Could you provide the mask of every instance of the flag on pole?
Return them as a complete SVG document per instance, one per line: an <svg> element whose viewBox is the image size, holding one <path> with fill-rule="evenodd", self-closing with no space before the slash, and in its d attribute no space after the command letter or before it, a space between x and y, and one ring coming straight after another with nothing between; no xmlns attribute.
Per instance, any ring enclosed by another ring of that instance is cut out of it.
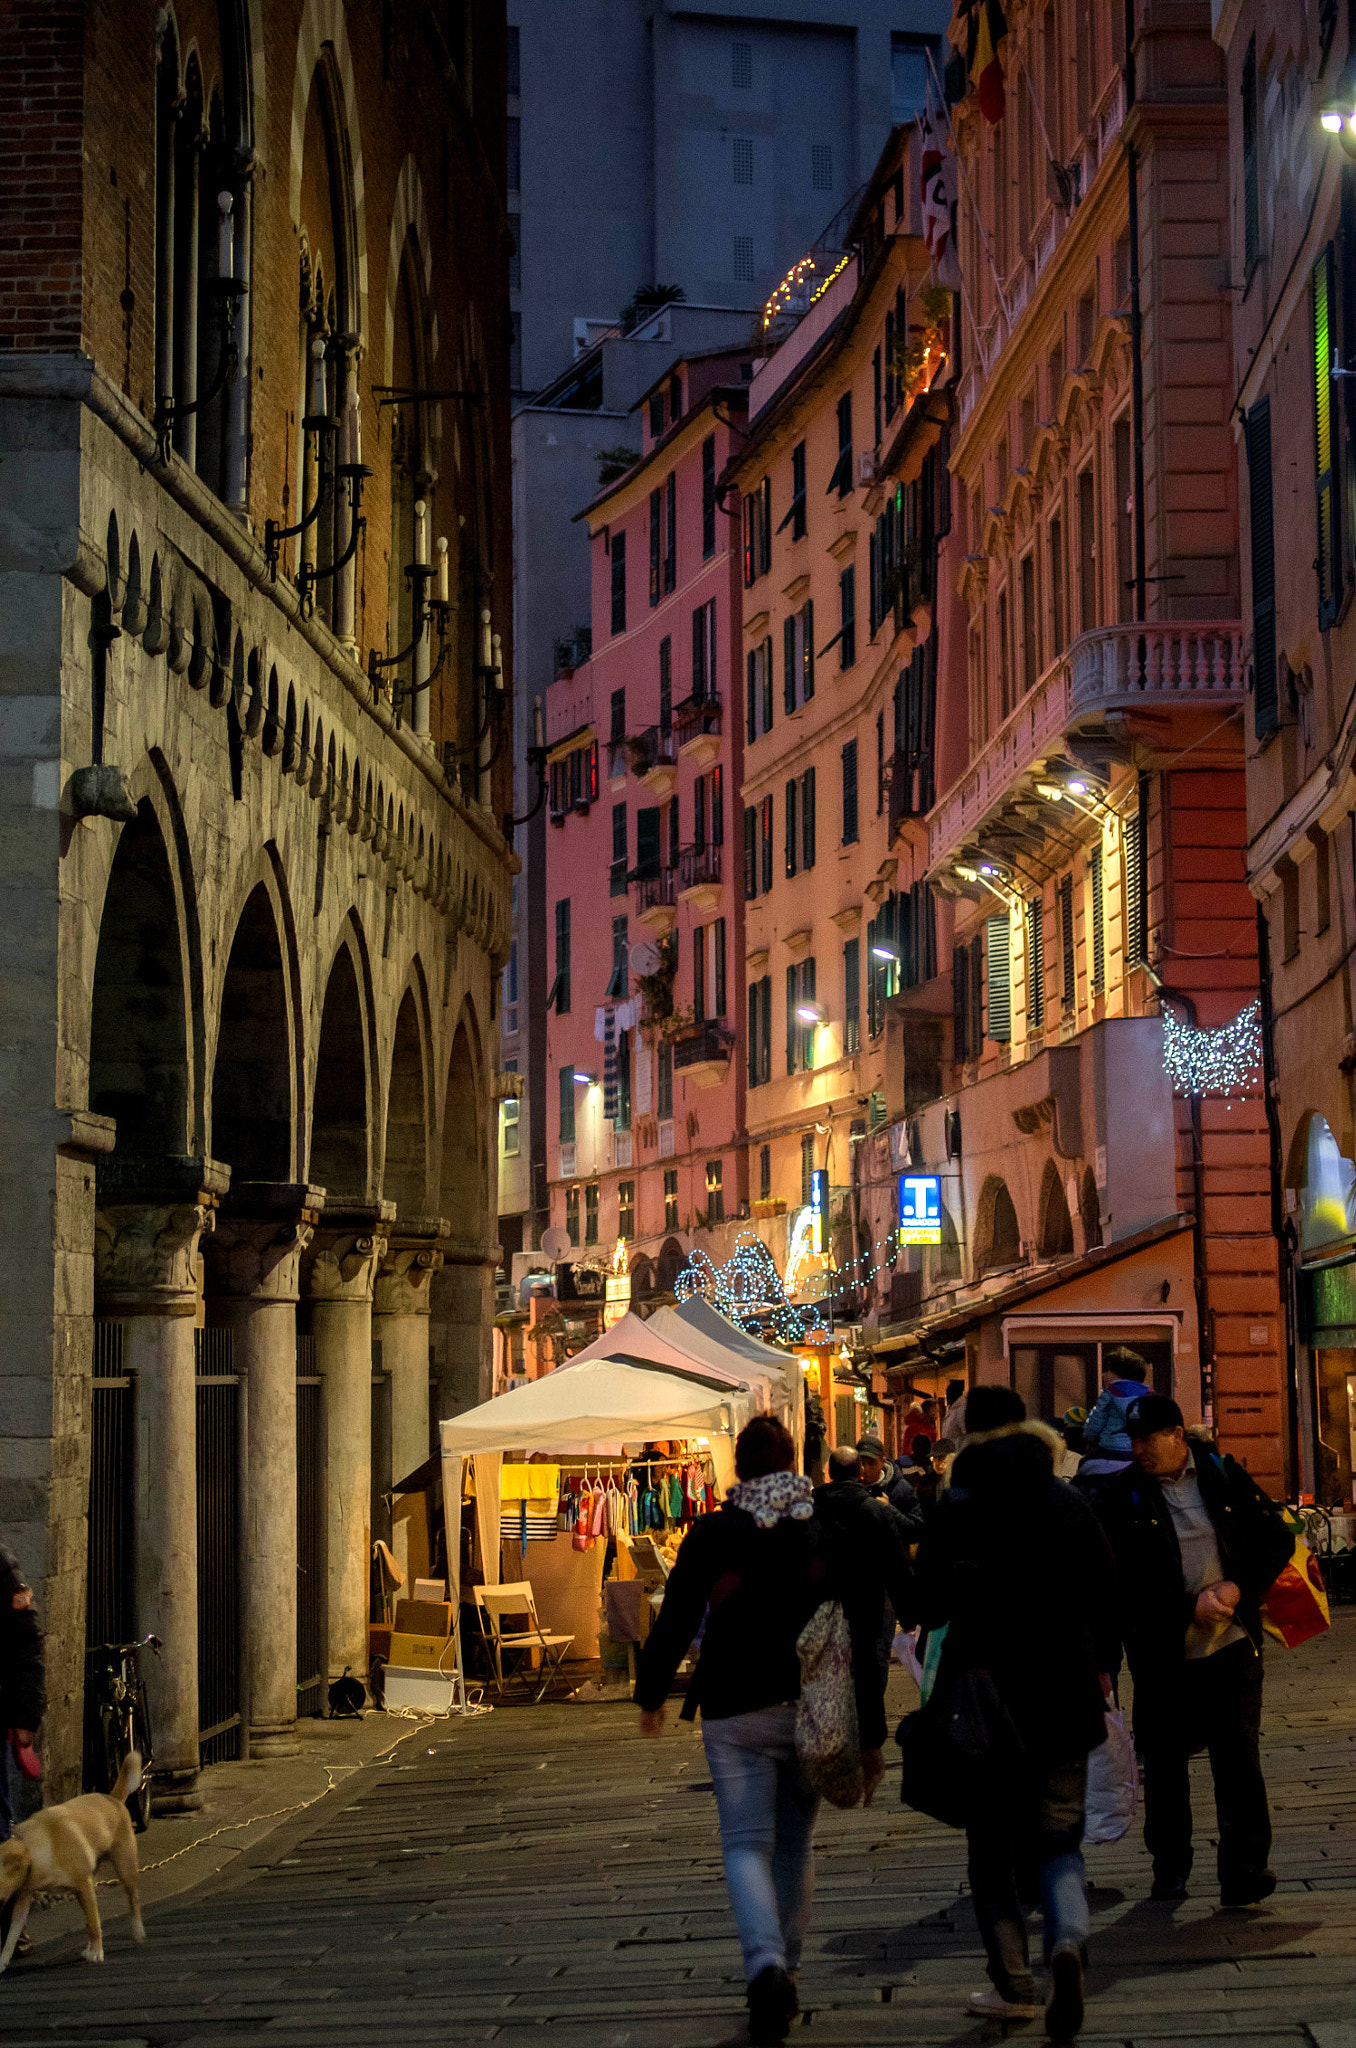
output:
<svg viewBox="0 0 1356 2048"><path fill-rule="evenodd" d="M924 242L934 266L939 266L945 256L950 236L951 220L949 187L946 171L946 154L941 133L934 119L929 92L927 107L920 117L921 193L921 219Z"/></svg>
<svg viewBox="0 0 1356 2048"><path fill-rule="evenodd" d="M1000 0L977 0L971 19L972 37L969 55L969 77L977 92L980 111L992 126L1002 121L1005 109L1004 75L998 47L1008 28Z"/></svg>

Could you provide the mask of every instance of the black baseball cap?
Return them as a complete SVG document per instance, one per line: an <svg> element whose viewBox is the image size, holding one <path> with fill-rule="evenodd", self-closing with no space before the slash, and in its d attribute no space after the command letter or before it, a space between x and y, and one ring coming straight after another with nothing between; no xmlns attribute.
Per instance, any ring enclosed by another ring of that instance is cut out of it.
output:
<svg viewBox="0 0 1356 2048"><path fill-rule="evenodd" d="M1126 1417L1127 1432L1131 1437L1142 1438L1157 1432L1185 1426L1185 1420L1179 1405L1168 1396L1150 1393L1139 1397L1129 1404Z"/></svg>
<svg viewBox="0 0 1356 2048"><path fill-rule="evenodd" d="M885 1448L883 1443L878 1437L867 1435L859 1439L856 1446L858 1454L874 1458L884 1459L885 1453Z"/></svg>

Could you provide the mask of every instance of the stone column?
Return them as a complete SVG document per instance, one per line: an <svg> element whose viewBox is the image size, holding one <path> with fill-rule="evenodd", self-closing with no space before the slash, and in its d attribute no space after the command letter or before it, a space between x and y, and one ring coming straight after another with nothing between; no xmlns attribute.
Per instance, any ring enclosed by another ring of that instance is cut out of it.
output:
<svg viewBox="0 0 1356 2048"><path fill-rule="evenodd" d="M323 1379L326 1423L328 1664L331 1679L347 1669L365 1683L368 1666L370 1551L372 1308L374 1280L394 1211L393 1202L328 1207L308 1256L306 1276L318 1374Z"/></svg>
<svg viewBox="0 0 1356 2048"><path fill-rule="evenodd" d="M392 1475L400 1480L429 1457L430 1300L432 1277L443 1264L438 1239L446 1237L450 1228L443 1218L421 1218L399 1222L394 1230L376 1276L372 1332L374 1343L381 1343L383 1368L391 1379Z"/></svg>
<svg viewBox="0 0 1356 2048"><path fill-rule="evenodd" d="M310 1241L324 1198L323 1191L303 1185L248 1183L234 1188L204 1252L208 1291L207 1320L232 1331L232 1364L247 1384L245 1465L243 1610L250 1754L253 1758L296 1754L297 1530L296 1373L296 1313L301 1255Z"/></svg>
<svg viewBox="0 0 1356 2048"><path fill-rule="evenodd" d="M136 1385L137 1630L162 1638L163 1652L142 1659L154 1740L154 1808L160 1813L200 1809L198 1692L196 1410L194 1321L198 1300L196 1262L201 1236L212 1228L216 1203L227 1185L229 1169L207 1159L120 1162L115 1155L100 1170L96 1223L96 1307L124 1322L124 1362Z"/></svg>
<svg viewBox="0 0 1356 2048"><path fill-rule="evenodd" d="M431 1286L431 1359L438 1420L463 1412L489 1398L492 1391L492 1335L494 1315L494 1278L499 1258L498 1245L451 1239L442 1245L443 1263Z"/></svg>

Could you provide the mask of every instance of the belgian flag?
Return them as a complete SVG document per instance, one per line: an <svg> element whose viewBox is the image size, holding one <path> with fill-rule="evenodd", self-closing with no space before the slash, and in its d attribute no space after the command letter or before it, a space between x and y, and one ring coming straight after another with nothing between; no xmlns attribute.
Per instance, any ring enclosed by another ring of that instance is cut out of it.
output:
<svg viewBox="0 0 1356 2048"><path fill-rule="evenodd" d="M999 46L1008 29L1000 0L977 0L971 15L969 46L969 79L976 89L981 114L994 126L1001 121L1005 110L1005 88Z"/></svg>

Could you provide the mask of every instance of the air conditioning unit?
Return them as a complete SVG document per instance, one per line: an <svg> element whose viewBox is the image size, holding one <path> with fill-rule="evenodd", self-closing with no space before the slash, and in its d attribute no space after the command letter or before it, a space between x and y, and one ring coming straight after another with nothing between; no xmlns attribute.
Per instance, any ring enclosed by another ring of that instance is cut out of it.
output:
<svg viewBox="0 0 1356 2048"><path fill-rule="evenodd" d="M873 452L864 450L858 452L858 483L868 487L876 481L876 460Z"/></svg>

